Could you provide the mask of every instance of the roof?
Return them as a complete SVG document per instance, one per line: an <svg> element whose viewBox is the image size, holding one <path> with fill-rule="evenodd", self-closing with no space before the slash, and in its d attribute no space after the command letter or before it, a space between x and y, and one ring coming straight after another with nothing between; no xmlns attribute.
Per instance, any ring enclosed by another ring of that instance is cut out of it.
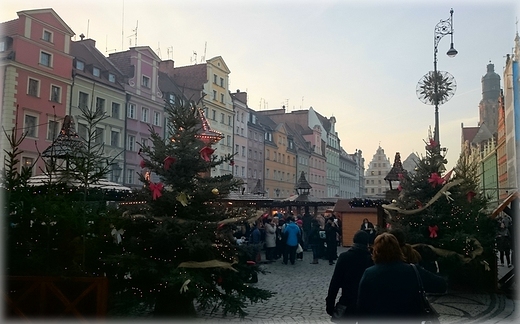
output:
<svg viewBox="0 0 520 324"><path fill-rule="evenodd" d="M64 119L61 131L57 137L49 147L45 149L42 153L42 157L55 158L59 158L61 159L75 156L79 156L85 147L85 143L79 136L75 131L74 121L72 116L67 115Z"/></svg>
<svg viewBox="0 0 520 324"><path fill-rule="evenodd" d="M490 217L494 219L495 218L497 217L499 213L503 211L508 205L516 199L520 198L520 195L518 191L516 191L512 193L491 213Z"/></svg>
<svg viewBox="0 0 520 324"><path fill-rule="evenodd" d="M401 161L400 154L401 153L397 152L396 153L394 158L394 162L393 166L389 172L385 177L384 180L387 181L399 181L399 174L404 174L408 172L403 168Z"/></svg>
<svg viewBox="0 0 520 324"><path fill-rule="evenodd" d="M480 127L478 126L476 127L462 127L462 141L464 142L469 141L470 143L472 142Z"/></svg>
<svg viewBox="0 0 520 324"><path fill-rule="evenodd" d="M207 75L207 63L198 64L187 66L179 67L175 67L173 72L174 74L174 81L178 86L186 95L189 99L195 101L199 100L201 95L201 91L204 90L204 84L208 82Z"/></svg>
<svg viewBox="0 0 520 324"><path fill-rule="evenodd" d="M42 174L32 177L28 179L28 186L42 186L47 184L50 182L55 183L59 183L64 182L73 187L83 187L79 180L73 179L69 179L67 180L64 174L54 173L52 177L46 174ZM101 179L96 182L88 185L91 188L106 190L110 190L130 192L132 190L127 187L114 182L109 181L106 179Z"/></svg>

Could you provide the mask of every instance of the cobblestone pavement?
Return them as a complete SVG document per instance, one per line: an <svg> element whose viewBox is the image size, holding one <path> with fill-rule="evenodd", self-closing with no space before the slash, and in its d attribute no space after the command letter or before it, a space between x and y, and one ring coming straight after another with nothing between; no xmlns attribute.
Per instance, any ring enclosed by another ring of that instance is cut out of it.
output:
<svg viewBox="0 0 520 324"><path fill-rule="evenodd" d="M296 261L295 265L285 265L279 260L273 263L261 266L268 272L264 275L259 274L258 283L253 285L276 292L275 296L265 302L249 305L246 310L249 314L244 319L234 316L223 317L221 313L202 312L196 322L214 323L231 322L262 323L330 323L330 318L325 311L325 299L334 267L325 260L320 260L318 265L310 264L313 252L304 252L304 261ZM519 318L515 312L515 301L501 294L486 294L448 293L444 295L430 297L433 306L441 314L440 323L497 323L518 322ZM338 254L348 249L341 246L338 250Z"/></svg>

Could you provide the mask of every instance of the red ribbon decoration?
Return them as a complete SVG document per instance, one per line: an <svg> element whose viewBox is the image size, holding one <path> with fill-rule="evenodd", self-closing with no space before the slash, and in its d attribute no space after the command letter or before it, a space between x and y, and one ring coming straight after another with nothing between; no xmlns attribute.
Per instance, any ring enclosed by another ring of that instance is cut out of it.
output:
<svg viewBox="0 0 520 324"><path fill-rule="evenodd" d="M214 152L215 150L210 147L206 146L199 151L199 152L202 158L207 162L208 162L211 160L211 156Z"/></svg>
<svg viewBox="0 0 520 324"><path fill-rule="evenodd" d="M432 173L429 178L428 180L432 187L436 187L437 185L441 185L443 184L445 180L441 177L440 177L438 173Z"/></svg>
<svg viewBox="0 0 520 324"><path fill-rule="evenodd" d="M170 165L176 162L176 158L169 156L164 159L164 166L163 166L166 171L172 166Z"/></svg>
<svg viewBox="0 0 520 324"><path fill-rule="evenodd" d="M471 202L474 196L475 198L476 194L474 191L469 191L467 194L467 198L468 202L470 202L471 204Z"/></svg>
<svg viewBox="0 0 520 324"><path fill-rule="evenodd" d="M430 226L428 227L430 234L430 238L434 238L438 237L437 233L438 229L438 226L436 225L432 226Z"/></svg>
<svg viewBox="0 0 520 324"><path fill-rule="evenodd" d="M163 190L163 184L161 183L155 183L151 182L149 186L149 187L152 192L152 197L154 201L162 195L161 191Z"/></svg>
<svg viewBox="0 0 520 324"><path fill-rule="evenodd" d="M434 139L430 139L430 147L433 148L438 146L438 144Z"/></svg>
<svg viewBox="0 0 520 324"><path fill-rule="evenodd" d="M232 166L236 165L235 164L235 162L233 158L232 161L231 159L229 164Z"/></svg>
<svg viewBox="0 0 520 324"><path fill-rule="evenodd" d="M145 166L145 161L143 160L141 160L140 165L141 168L144 168Z"/></svg>

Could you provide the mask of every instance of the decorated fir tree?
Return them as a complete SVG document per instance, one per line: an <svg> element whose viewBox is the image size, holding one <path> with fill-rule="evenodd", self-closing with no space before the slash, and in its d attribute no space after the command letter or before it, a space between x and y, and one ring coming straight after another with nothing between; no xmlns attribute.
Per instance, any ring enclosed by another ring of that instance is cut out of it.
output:
<svg viewBox="0 0 520 324"><path fill-rule="evenodd" d="M120 309L142 307L152 311L156 317L196 317L196 308L215 310L222 309L224 313L246 315L245 308L247 304L261 301L270 298L272 293L249 284L250 278L262 270L252 262L247 246L236 245L230 227L239 222L251 222L258 217L257 212L249 209L238 209L220 201L221 197L238 188L238 182L232 175L212 176L211 169L234 164L232 155L218 157L212 145L219 141L222 135L211 130L201 110L193 102L177 100L177 106L167 103L168 121L168 135L165 139L151 128L151 146L141 147L139 155L142 157L140 179L144 185L135 200L138 204L129 204L123 211L123 217L114 218L111 224L113 234L118 237L114 242L110 241L109 251L104 259L107 273L117 294L114 301Z"/></svg>
<svg viewBox="0 0 520 324"><path fill-rule="evenodd" d="M485 195L479 193L478 184L478 164L470 160L462 153L455 168L446 172L445 151L441 150L440 145L431 139L426 147L426 155L419 160L414 172L400 175L399 196L391 204L383 206L391 216L389 222L392 227L400 227L405 230L409 242L422 252L424 261L437 261L440 273L448 277L452 287L471 287L485 289L492 289L494 282L494 274L493 267L495 263L494 245L495 229L494 223L485 212L487 201Z"/></svg>

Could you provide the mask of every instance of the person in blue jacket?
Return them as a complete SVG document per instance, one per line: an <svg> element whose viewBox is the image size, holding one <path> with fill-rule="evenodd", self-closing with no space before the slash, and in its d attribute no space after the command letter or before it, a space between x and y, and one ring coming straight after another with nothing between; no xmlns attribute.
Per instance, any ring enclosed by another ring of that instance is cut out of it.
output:
<svg viewBox="0 0 520 324"><path fill-rule="evenodd" d="M296 255L296 251L298 244L299 240L299 236L301 235L300 229L296 223L294 222L294 218L291 216L287 217L287 222L283 229L283 234L286 238L285 248L283 252L283 263L286 264L288 263L288 258L292 265L296 264L295 263Z"/></svg>
<svg viewBox="0 0 520 324"><path fill-rule="evenodd" d="M416 320L420 322L421 311L419 289L419 285L415 271L411 264L406 263L398 241L394 235L387 233L383 233L375 238L372 254L372 258L375 265L366 269L359 284L358 293L358 310L360 315L374 321L378 319L393 320ZM447 285L445 279L416 265L423 284L424 290L428 293L446 293Z"/></svg>

